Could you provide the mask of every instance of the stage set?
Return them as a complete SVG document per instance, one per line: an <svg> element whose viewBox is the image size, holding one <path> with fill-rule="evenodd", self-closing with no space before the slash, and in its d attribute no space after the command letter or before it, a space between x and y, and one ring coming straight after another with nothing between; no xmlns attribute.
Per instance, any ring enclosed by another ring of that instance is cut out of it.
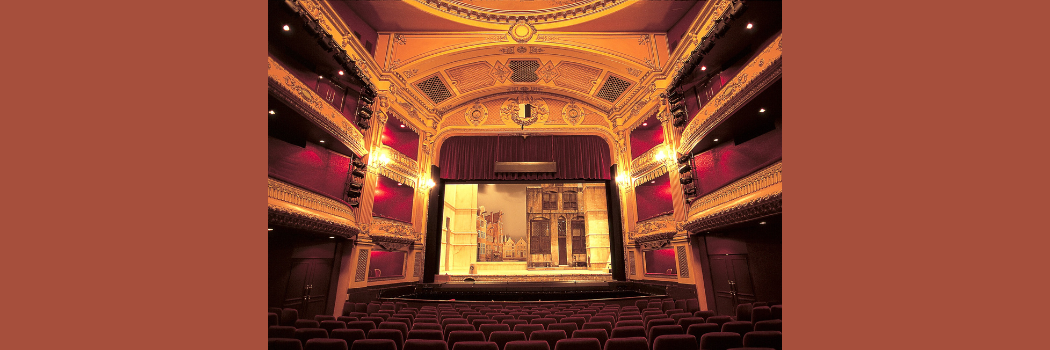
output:
<svg viewBox="0 0 1050 350"><path fill-rule="evenodd" d="M601 183L576 183L568 184L445 184L444 211L439 270L434 283L457 282L536 282L581 281L603 282L613 280L610 270L609 229L605 185Z"/></svg>

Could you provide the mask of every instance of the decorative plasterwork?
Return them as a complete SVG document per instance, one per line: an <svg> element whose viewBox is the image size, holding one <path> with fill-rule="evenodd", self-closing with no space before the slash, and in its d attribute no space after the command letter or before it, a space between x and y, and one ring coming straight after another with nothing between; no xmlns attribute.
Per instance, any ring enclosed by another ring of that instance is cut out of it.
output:
<svg viewBox="0 0 1050 350"><path fill-rule="evenodd" d="M682 225L691 232L699 232L777 214L782 212L782 179L781 174L782 162L777 163L724 187L717 191L700 198L690 207L688 220Z"/></svg>
<svg viewBox="0 0 1050 350"><path fill-rule="evenodd" d="M689 123L682 132L682 137L678 151L683 154L688 152L719 124L734 113L753 97L780 78L782 71L781 61L782 53L782 33L768 46L764 49L737 74L714 98L701 108L699 112Z"/></svg>
<svg viewBox="0 0 1050 350"><path fill-rule="evenodd" d="M369 261L369 249L360 249L358 253L357 269L355 277L355 282L360 282L365 281L367 274L367 265Z"/></svg>
<svg viewBox="0 0 1050 350"><path fill-rule="evenodd" d="M542 124L548 119L549 111L546 101L541 98L535 98L530 95L521 95L513 98L508 98L503 104L500 109L500 116L504 121L508 121L521 126L528 126L537 123ZM532 105L531 115L523 118L519 113L519 104L528 104Z"/></svg>
<svg viewBox="0 0 1050 350"><path fill-rule="evenodd" d="M268 57L268 81L269 91L295 109L314 124L319 126L335 137L355 153L362 155L369 153L364 144L364 137L340 112L330 105L323 101L323 99L276 62L273 58Z"/></svg>
<svg viewBox="0 0 1050 350"><path fill-rule="evenodd" d="M676 246L676 252L679 269L678 268L680 278L689 278L689 271L686 253L686 250L684 246Z"/></svg>
<svg viewBox="0 0 1050 350"><path fill-rule="evenodd" d="M662 151L666 152L667 147L662 143L632 160L631 165L631 175L635 184L640 184L662 175L668 172L668 164L671 158L666 156L661 160L656 159L658 154Z"/></svg>
<svg viewBox="0 0 1050 350"><path fill-rule="evenodd" d="M562 117L569 125L574 126L579 126L582 122L586 114L586 110L582 107L576 104L576 100L571 100L562 108Z"/></svg>
<svg viewBox="0 0 1050 350"><path fill-rule="evenodd" d="M524 10L517 10L495 9L453 0L413 0L409 2L426 11L457 22L484 26L503 25L517 21L525 21L542 25L547 25L578 21L584 17L611 12L622 8L624 4L629 3L629 0L591 0L561 1L563 5L540 9Z"/></svg>
<svg viewBox="0 0 1050 350"><path fill-rule="evenodd" d="M413 230L410 224L393 221L377 217L373 217L371 223L365 227L363 241L380 247L384 250L410 251L415 244L421 242L420 233Z"/></svg>
<svg viewBox="0 0 1050 350"><path fill-rule="evenodd" d="M353 226L349 221L341 222L328 218L303 210L296 210L293 208L272 203L268 203L268 224L293 228L341 237L351 239L355 237L359 231L358 227Z"/></svg>
<svg viewBox="0 0 1050 350"><path fill-rule="evenodd" d="M465 111L464 116L470 125L475 126L480 125L486 121L488 117L488 110L479 100L475 100L475 103Z"/></svg>
<svg viewBox="0 0 1050 350"><path fill-rule="evenodd" d="M511 38L517 42L522 44L528 42L537 32L535 27L527 22L523 20L519 19L512 25L510 27L507 33Z"/></svg>
<svg viewBox="0 0 1050 350"><path fill-rule="evenodd" d="M354 222L354 215L349 206L331 199L273 178L268 178L268 197L279 200L327 214L341 217Z"/></svg>
<svg viewBox="0 0 1050 350"><path fill-rule="evenodd" d="M689 210L689 215L692 216L704 211L766 189L773 186L781 184L782 180L782 160L778 162L732 183L702 197L693 202Z"/></svg>
<svg viewBox="0 0 1050 350"><path fill-rule="evenodd" d="M700 13L692 23L684 35L679 39L679 43L674 50L669 56L667 63L675 62L672 64L667 64L663 69L665 75L672 75L681 68L688 57L700 42L701 38L709 33L715 25L717 20L724 14L734 0L711 0L706 3Z"/></svg>
<svg viewBox="0 0 1050 350"><path fill-rule="evenodd" d="M380 165L377 163L373 163L373 170L384 176L395 180L409 186L416 187L418 179L418 162L391 148L384 145L381 150L391 161L385 165Z"/></svg>
<svg viewBox="0 0 1050 350"><path fill-rule="evenodd" d="M651 250L660 248L669 245L674 238L680 233L684 233L680 225L669 216L665 216L637 223L636 230L628 231L628 243L633 242L640 250Z"/></svg>

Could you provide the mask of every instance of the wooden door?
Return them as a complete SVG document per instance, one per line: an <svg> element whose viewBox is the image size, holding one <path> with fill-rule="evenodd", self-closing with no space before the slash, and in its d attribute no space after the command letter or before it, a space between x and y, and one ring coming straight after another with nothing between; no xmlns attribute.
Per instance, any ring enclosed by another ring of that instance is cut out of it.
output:
<svg viewBox="0 0 1050 350"><path fill-rule="evenodd" d="M285 296L284 307L297 309L300 318L311 319L316 315L325 314L327 296L333 263L333 259L307 258L309 259L293 259Z"/></svg>
<svg viewBox="0 0 1050 350"><path fill-rule="evenodd" d="M716 312L720 315L735 315L736 306L743 303L750 303L756 300L747 260L747 254L733 254L729 255L710 255L711 279L715 297Z"/></svg>

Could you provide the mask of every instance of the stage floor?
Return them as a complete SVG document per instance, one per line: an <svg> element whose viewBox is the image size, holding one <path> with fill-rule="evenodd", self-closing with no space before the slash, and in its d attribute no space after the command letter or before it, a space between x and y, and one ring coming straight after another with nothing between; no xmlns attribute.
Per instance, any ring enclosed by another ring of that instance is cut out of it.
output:
<svg viewBox="0 0 1050 350"><path fill-rule="evenodd" d="M579 270L564 269L562 270L517 270L483 271L474 274L454 273L444 273L440 274L436 277L436 281L448 277L447 282L462 282L466 279L471 278L478 282L538 282L561 281L613 281L611 273L605 271Z"/></svg>

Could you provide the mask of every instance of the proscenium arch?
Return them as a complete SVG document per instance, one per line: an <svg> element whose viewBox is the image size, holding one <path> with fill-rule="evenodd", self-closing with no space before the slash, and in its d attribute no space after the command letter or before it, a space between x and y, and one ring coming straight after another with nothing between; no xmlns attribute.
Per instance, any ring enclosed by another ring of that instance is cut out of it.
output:
<svg viewBox="0 0 1050 350"><path fill-rule="evenodd" d="M552 128L526 128L530 132L525 135L536 136L563 135L588 135L601 137L609 147L610 151L610 165L618 164L614 136L611 131L604 128L598 127L583 126L568 128L564 127ZM479 130L473 127L452 127L441 131L435 136L433 148L434 152L431 161L434 166L440 164L441 150L444 141L453 136L514 136L519 137L523 134L517 129L510 128L504 129L485 129Z"/></svg>

